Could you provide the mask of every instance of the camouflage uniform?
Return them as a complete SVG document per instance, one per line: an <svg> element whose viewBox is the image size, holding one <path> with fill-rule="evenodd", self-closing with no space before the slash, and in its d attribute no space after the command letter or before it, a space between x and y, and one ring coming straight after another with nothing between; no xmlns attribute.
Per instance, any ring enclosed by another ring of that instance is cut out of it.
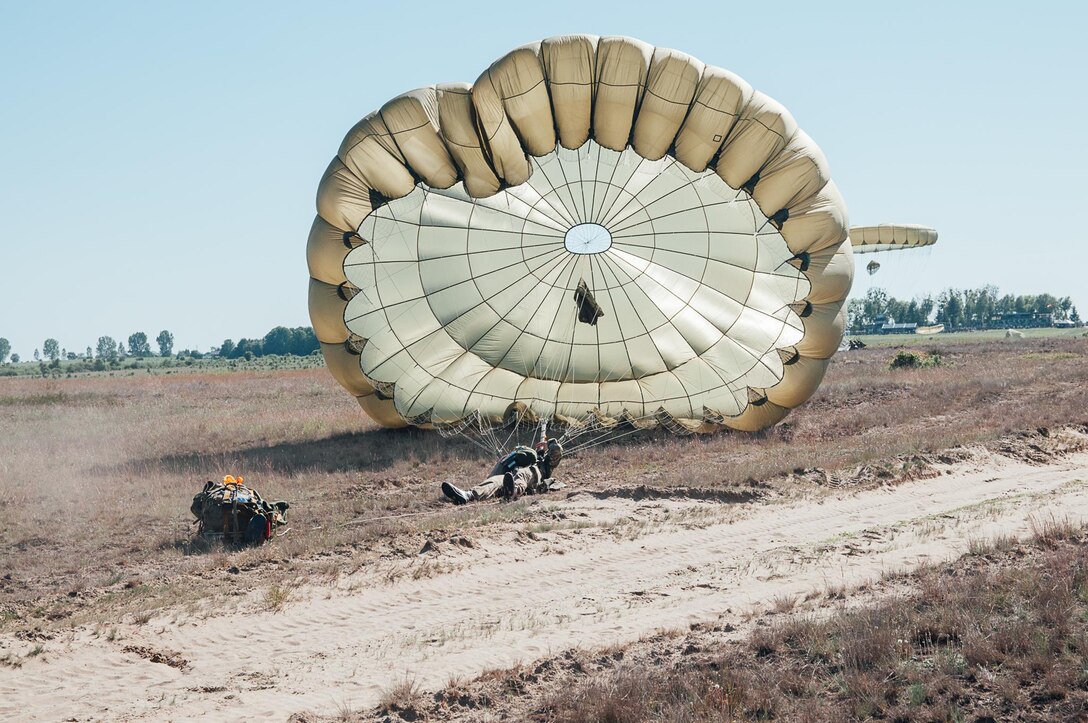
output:
<svg viewBox="0 0 1088 723"><path fill-rule="evenodd" d="M527 493L532 494L547 491L547 486L544 482L545 478L538 464L525 467L520 467L511 472L499 472L488 477L485 481L471 489L474 499L481 500L503 494L504 485L507 475L512 477L512 484L513 495L508 495L516 498Z"/></svg>
<svg viewBox="0 0 1088 723"><path fill-rule="evenodd" d="M442 484L443 493L457 504L500 496L515 499L525 494L537 494L562 488L563 484L551 479L551 469L558 464L562 456L562 447L554 440L549 440L546 445L542 444L535 450L529 447L518 447L499 461L485 480L469 490L461 490L448 482Z"/></svg>

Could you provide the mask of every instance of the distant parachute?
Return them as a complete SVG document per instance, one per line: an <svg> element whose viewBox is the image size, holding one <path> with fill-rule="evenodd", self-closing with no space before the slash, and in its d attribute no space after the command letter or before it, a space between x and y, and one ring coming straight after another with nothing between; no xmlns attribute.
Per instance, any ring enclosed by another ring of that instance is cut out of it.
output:
<svg viewBox="0 0 1088 723"><path fill-rule="evenodd" d="M881 265L875 261L871 261L867 264L866 268L869 275L875 274L879 269Z"/></svg>
<svg viewBox="0 0 1088 723"><path fill-rule="evenodd" d="M783 107L730 72L631 38L578 35L551 38L515 49L486 69L474 84L454 83L421 88L393 99L351 128L321 181L308 248L311 317L331 373L382 426L482 427L528 418L575 430L662 426L678 432L709 432L724 426L750 431L773 425L814 393L841 339L853 268L845 208L822 153Z"/></svg>
<svg viewBox="0 0 1088 723"><path fill-rule="evenodd" d="M854 253L866 253L901 250L930 246L936 243L938 234L936 230L925 226L882 224L883 225L851 227L849 233Z"/></svg>

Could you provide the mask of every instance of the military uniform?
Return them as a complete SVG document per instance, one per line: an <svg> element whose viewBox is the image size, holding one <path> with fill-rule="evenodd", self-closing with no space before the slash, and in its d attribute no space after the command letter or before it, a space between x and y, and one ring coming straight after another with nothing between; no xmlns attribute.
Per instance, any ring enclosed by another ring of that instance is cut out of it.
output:
<svg viewBox="0 0 1088 723"><path fill-rule="evenodd" d="M562 457L562 448L556 440L551 439L546 443L541 443L536 449L520 446L499 461L485 480L469 490L462 490L447 482L442 483L442 492L457 504L500 496L515 499L525 494L536 494L558 489L564 485L551 478L551 472Z"/></svg>

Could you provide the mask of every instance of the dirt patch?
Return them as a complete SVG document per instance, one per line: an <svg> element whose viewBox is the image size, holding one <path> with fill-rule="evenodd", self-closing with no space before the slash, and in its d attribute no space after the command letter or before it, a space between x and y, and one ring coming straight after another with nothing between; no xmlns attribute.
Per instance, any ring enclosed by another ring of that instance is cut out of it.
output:
<svg viewBox="0 0 1088 723"><path fill-rule="evenodd" d="M999 440L990 446L993 451L1007 457L1038 465L1048 464L1067 455L1088 449L1088 424L1079 424L1056 429L1041 427L1035 430L1022 432Z"/></svg>
<svg viewBox="0 0 1088 723"><path fill-rule="evenodd" d="M123 652L135 654L151 662L165 665L180 670L184 670L189 667L189 662L177 653L166 651L157 651L147 647L132 645L121 648Z"/></svg>
<svg viewBox="0 0 1088 723"><path fill-rule="evenodd" d="M682 487L663 489L642 485L634 487L612 488L598 491L574 492L571 496L586 494L598 499L607 499L617 497L634 501L666 499L683 499L709 501L725 504L735 504L751 502L764 496L765 492L754 490L708 489ZM767 488L766 484L751 480L751 487Z"/></svg>

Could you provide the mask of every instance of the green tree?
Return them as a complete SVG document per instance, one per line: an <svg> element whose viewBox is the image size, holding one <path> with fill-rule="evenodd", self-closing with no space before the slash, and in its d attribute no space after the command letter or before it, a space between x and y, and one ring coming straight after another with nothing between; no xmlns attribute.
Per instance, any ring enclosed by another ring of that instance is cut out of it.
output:
<svg viewBox="0 0 1088 723"><path fill-rule="evenodd" d="M91 347L89 346L88 346L85 351L85 358L88 360L92 359L93 355L93 351Z"/></svg>
<svg viewBox="0 0 1088 723"><path fill-rule="evenodd" d="M937 316L937 320L951 327L958 327L963 325L964 319L964 304L960 291L953 289L948 289L939 296L939 308Z"/></svg>
<svg viewBox="0 0 1088 723"><path fill-rule="evenodd" d="M858 298L854 298L849 300L847 308L848 322L850 330L855 333L859 333L863 331L864 300Z"/></svg>
<svg viewBox="0 0 1088 723"><path fill-rule="evenodd" d="M888 295L883 289L877 288L872 288L867 292L864 302L864 323L867 325L872 324L877 316L888 313Z"/></svg>
<svg viewBox="0 0 1088 723"><path fill-rule="evenodd" d="M255 357L262 356L264 353L261 340L253 340L242 338L237 343L230 358L236 358L245 357L248 361Z"/></svg>
<svg viewBox="0 0 1088 723"><path fill-rule="evenodd" d="M36 348L33 353L33 356L35 361L39 361L41 356L39 350Z"/></svg>
<svg viewBox="0 0 1088 723"><path fill-rule="evenodd" d="M935 307L935 303L932 297L927 295L920 300L918 308L920 320L919 323L928 324L932 316Z"/></svg>
<svg viewBox="0 0 1088 723"><path fill-rule="evenodd" d="M898 323L906 323L911 320L907 318L908 314L908 304L895 298L888 298L884 312Z"/></svg>
<svg viewBox="0 0 1088 723"><path fill-rule="evenodd" d="M1072 306L1069 316L1069 320L1075 323L1078 323L1082 320L1076 307ZM0 360L2 360L2 356L0 356Z"/></svg>
<svg viewBox="0 0 1088 723"><path fill-rule="evenodd" d="M289 352L291 341L291 332L287 327L279 326L274 328L264 336L261 344L264 354L268 354L283 355Z"/></svg>
<svg viewBox="0 0 1088 723"><path fill-rule="evenodd" d="M312 328L313 327L298 327L291 330L291 334L290 353L299 356L306 356L320 349L320 345Z"/></svg>
<svg viewBox="0 0 1088 723"><path fill-rule="evenodd" d="M105 362L111 362L117 360L117 344L111 336L103 336L98 339L96 350L96 359Z"/></svg>
<svg viewBox="0 0 1088 723"><path fill-rule="evenodd" d="M60 356L59 344L57 340L53 338L49 338L44 341L42 349L45 357L52 361L56 361Z"/></svg>
<svg viewBox="0 0 1088 723"><path fill-rule="evenodd" d="M10 352L11 348L10 341L5 338L0 338L0 364L5 362Z"/></svg>
<svg viewBox="0 0 1088 723"><path fill-rule="evenodd" d="M159 349L160 356L165 357L171 356L174 344L174 337L172 333L166 330L162 330L158 335L156 339Z"/></svg>
<svg viewBox="0 0 1088 723"><path fill-rule="evenodd" d="M14 364L18 364L21 360L19 353L15 353L11 355L11 362Z"/></svg>
<svg viewBox="0 0 1088 723"><path fill-rule="evenodd" d="M220 356L224 358L229 358L234 350L235 348L235 343L229 338L224 340L220 348Z"/></svg>
<svg viewBox="0 0 1088 723"><path fill-rule="evenodd" d="M1060 300L1058 307L1056 310L1055 318L1068 319L1071 310L1073 306L1072 301L1070 297L1065 297Z"/></svg>
<svg viewBox="0 0 1088 723"><path fill-rule="evenodd" d="M130 355L142 358L147 357L151 355L151 349L148 341L147 336L144 332L135 332L128 337L128 350Z"/></svg>

